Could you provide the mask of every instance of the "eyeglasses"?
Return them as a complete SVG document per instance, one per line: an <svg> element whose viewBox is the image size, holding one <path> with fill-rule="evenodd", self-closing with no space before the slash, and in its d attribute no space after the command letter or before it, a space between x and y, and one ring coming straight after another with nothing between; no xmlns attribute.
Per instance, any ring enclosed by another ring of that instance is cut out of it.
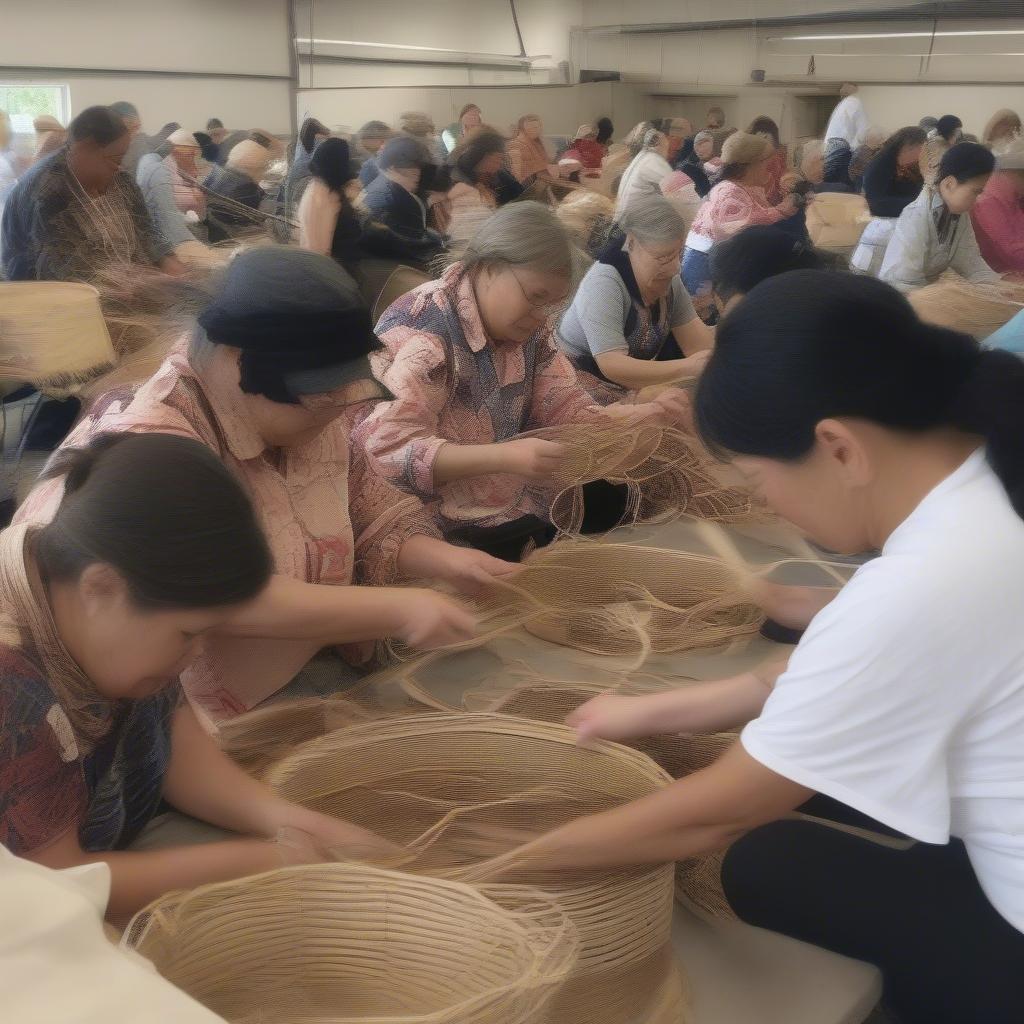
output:
<svg viewBox="0 0 1024 1024"><path fill-rule="evenodd" d="M655 253L649 248L641 244L636 243L650 258L658 267L666 267L675 266L679 264L682 252L682 246L665 255L659 255Z"/></svg>
<svg viewBox="0 0 1024 1024"><path fill-rule="evenodd" d="M525 300L534 309L541 313L546 317L555 315L560 311L566 300L568 293L557 300L538 302L531 298L518 275L513 271L510 272L517 282Z"/></svg>

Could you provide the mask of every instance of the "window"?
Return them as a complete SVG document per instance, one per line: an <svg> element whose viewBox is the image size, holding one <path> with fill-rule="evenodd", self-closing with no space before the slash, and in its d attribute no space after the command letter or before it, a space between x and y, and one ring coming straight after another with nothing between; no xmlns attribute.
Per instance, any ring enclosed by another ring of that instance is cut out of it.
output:
<svg viewBox="0 0 1024 1024"><path fill-rule="evenodd" d="M67 124L70 107L68 86L64 85L6 82L0 81L0 110L6 111L10 117L12 130L16 134L30 134L34 132L33 121L38 115L48 114L56 118L63 124Z"/></svg>

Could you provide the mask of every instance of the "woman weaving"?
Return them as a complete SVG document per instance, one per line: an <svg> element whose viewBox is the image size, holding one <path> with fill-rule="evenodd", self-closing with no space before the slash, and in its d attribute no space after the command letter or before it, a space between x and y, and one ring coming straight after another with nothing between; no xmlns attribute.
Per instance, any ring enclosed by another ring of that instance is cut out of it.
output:
<svg viewBox="0 0 1024 1024"><path fill-rule="evenodd" d="M527 539L544 542L554 535L548 515L565 453L563 446L546 439L517 435L540 427L603 421L618 414L637 422L651 417L660 422L684 417L689 403L676 392L647 405L597 407L555 342L553 318L568 293L572 248L564 230L550 209L533 202L519 202L498 210L477 233L460 262L452 264L439 280L422 285L387 309L376 329L387 349L371 357L378 378L396 397L375 407L356 429L355 438L386 478L403 490L423 498L441 534L509 558L518 558ZM592 529L612 527L621 515L625 496L616 493L591 494Z"/></svg>
<svg viewBox="0 0 1024 1024"><path fill-rule="evenodd" d="M99 437L83 449L63 451L48 471L64 480L64 496L51 522L43 528L12 527L0 537L0 582L3 635L0 639L0 842L13 853L53 869L106 862L112 875L108 915L120 921L166 892L261 872L288 864L330 860L334 851L380 859L395 848L360 828L288 803L248 776L220 752L182 696L177 676L197 656L206 633L244 622L272 576L272 557L246 493L221 462L198 441L154 433ZM228 841L139 853L126 849L165 801L184 813L241 835Z"/></svg>
<svg viewBox="0 0 1024 1024"><path fill-rule="evenodd" d="M1024 641L1017 624L1024 591L1024 367L1011 353L982 351L970 337L920 321L900 293L872 278L806 270L761 282L725 317L696 395L696 421L707 444L727 457L776 511L831 551L879 551L812 620L784 670L761 671L647 698L600 696L570 717L582 736L621 740L662 732L712 732L745 726L740 737L716 763L645 799L567 824L515 852L543 869L576 870L679 860L728 846L721 875L725 896L741 919L882 967L888 1001L905 1024L1008 1024L1020 1018L1020 973L1024 951ZM817 793L832 799L805 805L810 814L917 839L909 848L886 846L812 820L782 820Z"/></svg>
<svg viewBox="0 0 1024 1024"><path fill-rule="evenodd" d="M468 635L473 620L450 600L428 589L389 586L404 578L443 578L461 589L471 589L515 567L442 542L419 501L396 490L374 472L361 452L349 453L348 424L362 405L388 394L372 377L366 356L379 346L353 281L328 258L298 250L266 247L247 252L232 261L221 291L193 331L134 396L115 393L102 397L65 443L75 446L102 432L170 432L200 440L217 454L252 495L274 556L275 578L255 606L252 636L213 636L182 678L188 696L214 718L231 717L278 692L323 649L347 644L340 654L318 659L301 685L323 694L336 691L370 660L374 641L394 634L426 648ZM48 522L59 499L59 481L38 485L17 515L28 522Z"/></svg>
<svg viewBox="0 0 1024 1024"><path fill-rule="evenodd" d="M670 202L660 195L636 197L617 222L621 233L601 252L583 280L559 327L559 345L573 364L590 394L601 404L613 402L648 385L671 383L697 376L713 343L713 331L700 320L678 274L678 265L685 235L685 224Z"/></svg>

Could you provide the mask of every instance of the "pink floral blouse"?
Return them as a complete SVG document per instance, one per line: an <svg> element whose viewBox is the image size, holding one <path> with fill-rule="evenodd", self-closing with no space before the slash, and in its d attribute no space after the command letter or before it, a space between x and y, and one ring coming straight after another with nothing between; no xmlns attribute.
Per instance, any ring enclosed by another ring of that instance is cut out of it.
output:
<svg viewBox="0 0 1024 1024"><path fill-rule="evenodd" d="M127 389L103 396L63 443L78 446L100 432L159 431L198 439L218 454L247 489L266 533L278 573L306 582L337 585L390 583L398 576L396 558L404 541L415 534L438 535L417 499L399 491L378 475L359 450L349 457L349 426L344 416L307 444L287 449L269 449L249 416L236 379L220 378L215 368L199 379L181 345L166 360L154 376L133 394ZM209 637L202 657L181 676L189 698L215 718L229 717L254 706L287 684L308 658L307 646L279 640ZM37 484L18 513L18 520L45 523L52 517L64 490L61 479ZM366 650L344 649L349 661L365 660Z"/></svg>
<svg viewBox="0 0 1024 1024"><path fill-rule="evenodd" d="M540 427L600 419L603 413L582 387L570 362L558 349L550 321L524 344L496 344L488 340L481 322L471 280L459 264L452 265L439 280L428 282L401 298L386 311L376 329L387 350L371 356L376 377L396 395L395 401L377 404L354 430L354 442L365 449L383 475L403 490L422 498L443 532L467 522L490 527L530 514L547 517L554 492L509 474L494 474L435 485L433 467L439 449L447 442L459 444L490 444L508 440L523 432Z"/></svg>
<svg viewBox="0 0 1024 1024"><path fill-rule="evenodd" d="M691 227L691 235L713 243L730 237L748 226L758 224L773 224L787 217L786 213L771 205L761 187L746 187L734 181L726 180L713 187L699 211ZM687 244L693 246L689 238Z"/></svg>

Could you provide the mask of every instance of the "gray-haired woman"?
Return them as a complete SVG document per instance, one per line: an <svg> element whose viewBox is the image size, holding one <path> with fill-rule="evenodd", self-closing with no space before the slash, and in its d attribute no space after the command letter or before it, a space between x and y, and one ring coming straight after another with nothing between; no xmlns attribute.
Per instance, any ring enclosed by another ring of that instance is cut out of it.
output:
<svg viewBox="0 0 1024 1024"><path fill-rule="evenodd" d="M623 233L606 246L588 272L560 326L560 345L594 399L603 405L624 397L626 392L657 384L673 383L700 373L713 343L713 331L700 320L677 272L686 230L685 223L670 202L662 196L645 196L634 199L617 224Z"/></svg>
<svg viewBox="0 0 1024 1024"><path fill-rule="evenodd" d="M353 435L388 481L422 498L445 538L462 540L493 554L500 551L515 559L528 539L543 543L550 535L549 511L565 452L562 445L540 438L519 436L528 430L562 424L606 421L606 416L627 415L633 423L653 418L679 420L688 416L688 403L676 392L649 404L601 409L583 387L572 365L556 345L553 317L569 293L572 249L568 236L551 210L533 201L502 206L478 231L459 260L440 277L402 297L385 312L375 331L387 350L371 356L375 376L396 398L377 405Z"/></svg>
<svg viewBox="0 0 1024 1024"><path fill-rule="evenodd" d="M662 181L670 174L672 169L667 160L669 145L668 137L658 129L650 128L644 135L642 148L625 170L619 184L615 217L620 219L630 204L641 196L659 194Z"/></svg>

